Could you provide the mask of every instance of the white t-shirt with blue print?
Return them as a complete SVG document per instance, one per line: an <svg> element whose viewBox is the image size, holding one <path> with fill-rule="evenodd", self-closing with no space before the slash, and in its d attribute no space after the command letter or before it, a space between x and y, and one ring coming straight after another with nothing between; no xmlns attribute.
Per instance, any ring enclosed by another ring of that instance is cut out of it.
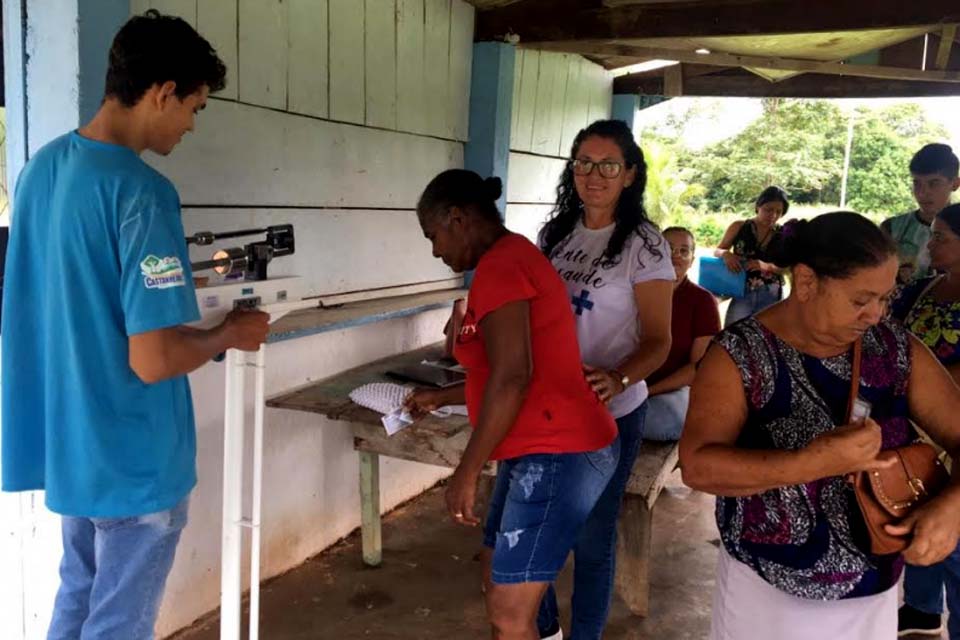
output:
<svg viewBox="0 0 960 640"><path fill-rule="evenodd" d="M626 240L618 262L605 266L602 256L614 231L614 225L595 230L586 227L579 221L573 231L554 249L550 258L567 287L576 320L577 334L583 363L606 370L617 367L636 350L642 330L640 325L633 285L654 280L675 280L675 274L670 257L669 245L657 229L650 225L645 229L650 242L659 256L648 248L639 234L633 233ZM648 397L646 382L638 381L610 401L608 407L614 418L625 416L641 405Z"/></svg>
<svg viewBox="0 0 960 640"><path fill-rule="evenodd" d="M6 267L2 321L2 485L8 491L46 489L46 505L55 513L88 517L126 517L169 509L181 501L196 483L195 459L196 441L190 390L186 376L145 385L129 367L128 336L192 322L199 318L182 223L179 199L174 186L128 148L90 140L73 131L47 144L26 164L17 184Z"/></svg>

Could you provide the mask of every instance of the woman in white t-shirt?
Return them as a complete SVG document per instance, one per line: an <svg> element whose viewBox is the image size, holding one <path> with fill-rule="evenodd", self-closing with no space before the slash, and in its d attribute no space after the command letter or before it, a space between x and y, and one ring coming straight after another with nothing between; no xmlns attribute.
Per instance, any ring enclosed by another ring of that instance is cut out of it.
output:
<svg viewBox="0 0 960 640"><path fill-rule="evenodd" d="M647 166L628 126L618 119L593 122L576 136L569 161L560 179L557 205L540 234L540 245L565 282L573 305L581 354L588 380L616 419L621 443L621 456L618 468L592 513L575 549L575 578L571 637L582 640L601 639L608 613L614 577L617 519L624 490L640 447L646 409L647 388L644 379L662 365L669 353L673 285L675 276L668 245L646 213L643 205ZM538 622L541 638L560 637L556 597L552 586L542 601Z"/></svg>

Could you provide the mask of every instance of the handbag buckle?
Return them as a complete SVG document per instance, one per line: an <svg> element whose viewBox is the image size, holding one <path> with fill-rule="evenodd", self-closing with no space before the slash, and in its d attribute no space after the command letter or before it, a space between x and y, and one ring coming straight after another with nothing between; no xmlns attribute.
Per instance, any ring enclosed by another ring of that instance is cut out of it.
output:
<svg viewBox="0 0 960 640"><path fill-rule="evenodd" d="M915 498L919 498L923 496L927 495L927 491L921 479L917 477L912 477L909 481L909 486L914 494Z"/></svg>

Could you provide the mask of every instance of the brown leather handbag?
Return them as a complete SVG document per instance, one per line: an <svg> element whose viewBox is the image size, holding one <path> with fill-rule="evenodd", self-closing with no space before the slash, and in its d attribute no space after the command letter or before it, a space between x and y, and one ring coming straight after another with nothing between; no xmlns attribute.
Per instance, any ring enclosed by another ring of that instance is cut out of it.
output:
<svg viewBox="0 0 960 640"><path fill-rule="evenodd" d="M872 552L879 555L898 553L904 550L910 541L908 537L891 535L885 530L884 525L897 523L941 491L949 481L949 476L934 447L927 443L918 441L907 445L883 451L879 455L879 459L894 459L897 463L884 469L857 472L847 477L853 484L857 501L868 530ZM859 391L861 350L861 341L857 340L854 346L850 394L847 409L847 424L852 419L853 407Z"/></svg>

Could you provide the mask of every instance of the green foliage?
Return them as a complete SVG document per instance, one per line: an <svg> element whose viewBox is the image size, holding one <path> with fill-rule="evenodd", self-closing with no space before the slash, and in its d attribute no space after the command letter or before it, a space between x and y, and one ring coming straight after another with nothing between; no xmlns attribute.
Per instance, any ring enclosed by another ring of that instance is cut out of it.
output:
<svg viewBox="0 0 960 640"><path fill-rule="evenodd" d="M692 118L711 118L717 101L704 100L681 114L673 114L643 131L643 147L649 163L647 205L652 218L662 225L680 224L693 230L700 245L714 247L731 220L751 214L753 201L766 185L779 184L790 194L792 206L807 206L823 210L839 208L844 159L850 115L832 101L781 99L763 99L763 114L739 133L701 150L692 150L683 143L685 129ZM914 208L908 165L913 154L925 143L947 139L945 128L928 120L921 105L904 103L877 109L860 108L853 114L854 128L847 188L847 208L860 211L877 220Z"/></svg>
<svg viewBox="0 0 960 640"><path fill-rule="evenodd" d="M876 111L860 110L856 113L848 185L848 208L868 212L896 213L913 209L916 205L912 194L908 167L913 154L921 147L930 142L943 140L948 136L942 126L928 122L920 105L904 103Z"/></svg>
<svg viewBox="0 0 960 640"><path fill-rule="evenodd" d="M727 227L721 225L715 218L708 217L698 222L693 231L698 246L715 247L719 244Z"/></svg>
<svg viewBox="0 0 960 640"><path fill-rule="evenodd" d="M706 201L709 208L715 211L741 210L747 207L765 187L775 184L784 187L795 202L808 203L822 202L824 196L837 191L842 168L845 135L845 120L837 105L824 101L791 101L780 99L766 99L763 115L736 136L708 148L693 161L693 179L707 186Z"/></svg>
<svg viewBox="0 0 960 640"><path fill-rule="evenodd" d="M683 181L677 166L678 155L660 141L652 141L644 146L644 154L647 165L647 183L645 193L645 206L649 215L654 222L661 224L668 219L694 211L691 202L704 194L705 190L701 184L689 184Z"/></svg>

